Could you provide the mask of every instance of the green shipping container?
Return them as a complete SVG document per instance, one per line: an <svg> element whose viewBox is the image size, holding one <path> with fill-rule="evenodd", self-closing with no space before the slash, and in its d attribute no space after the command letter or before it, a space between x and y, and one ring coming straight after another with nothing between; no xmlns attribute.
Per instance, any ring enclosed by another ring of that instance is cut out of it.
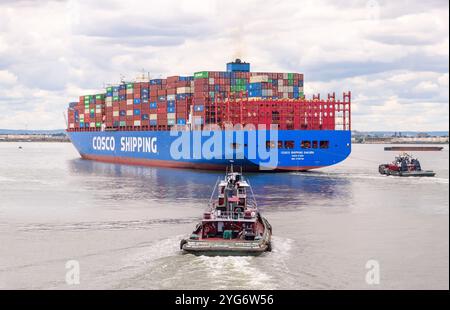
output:
<svg viewBox="0 0 450 310"><path fill-rule="evenodd" d="M134 88L134 84L132 83L128 83L126 86L127 89L133 89Z"/></svg>
<svg viewBox="0 0 450 310"><path fill-rule="evenodd" d="M247 83L246 79L236 79L236 85L242 86L243 85L245 86Z"/></svg>
<svg viewBox="0 0 450 310"><path fill-rule="evenodd" d="M113 90L113 88L112 87L108 87L106 88L107 92L112 92Z"/></svg>
<svg viewBox="0 0 450 310"><path fill-rule="evenodd" d="M294 78L294 73L288 73L288 78L289 80L293 80Z"/></svg>
<svg viewBox="0 0 450 310"><path fill-rule="evenodd" d="M119 126L123 127L126 126L126 122L124 121L120 121Z"/></svg>
<svg viewBox="0 0 450 310"><path fill-rule="evenodd" d="M104 95L102 94L97 94L95 97L95 98L100 100L104 98Z"/></svg>
<svg viewBox="0 0 450 310"><path fill-rule="evenodd" d="M114 96L113 99L113 101L119 101L119 96Z"/></svg>
<svg viewBox="0 0 450 310"><path fill-rule="evenodd" d="M194 73L194 78L197 79L204 78L208 78L209 76L208 72L206 71L201 71L203 72L198 72Z"/></svg>
<svg viewBox="0 0 450 310"><path fill-rule="evenodd" d="M101 127L101 122L96 122L96 127Z"/></svg>
<svg viewBox="0 0 450 310"><path fill-rule="evenodd" d="M93 107L91 110L90 108L90 113L95 113L95 109Z"/></svg>
<svg viewBox="0 0 450 310"><path fill-rule="evenodd" d="M288 85L291 86L293 86L294 82L292 79L289 79L288 81Z"/></svg>

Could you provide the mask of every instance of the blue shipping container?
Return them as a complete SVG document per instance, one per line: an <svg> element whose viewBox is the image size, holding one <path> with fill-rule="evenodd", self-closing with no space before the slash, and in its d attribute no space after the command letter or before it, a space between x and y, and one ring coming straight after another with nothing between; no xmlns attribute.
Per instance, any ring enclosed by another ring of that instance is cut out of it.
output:
<svg viewBox="0 0 450 310"><path fill-rule="evenodd" d="M174 100L171 100L167 101L168 108L169 107L175 107L175 101Z"/></svg>
<svg viewBox="0 0 450 310"><path fill-rule="evenodd" d="M251 83L247 85L247 90L261 90L262 88L262 84L260 83Z"/></svg>
<svg viewBox="0 0 450 310"><path fill-rule="evenodd" d="M248 92L248 96L251 97L261 97L262 95L262 90L260 89L258 90L253 90Z"/></svg>
<svg viewBox="0 0 450 310"><path fill-rule="evenodd" d="M149 120L149 115L147 114L142 114L142 120Z"/></svg>
<svg viewBox="0 0 450 310"><path fill-rule="evenodd" d="M178 119L177 122L177 124L181 125L185 125L186 124L186 120L184 119Z"/></svg>
<svg viewBox="0 0 450 310"><path fill-rule="evenodd" d="M141 100L137 98L134 99L134 104L140 104L141 102Z"/></svg>
<svg viewBox="0 0 450 310"><path fill-rule="evenodd" d="M140 115L140 109L134 109L134 115Z"/></svg>
<svg viewBox="0 0 450 310"><path fill-rule="evenodd" d="M156 126L157 124L157 120L150 120L150 125L152 126Z"/></svg>
<svg viewBox="0 0 450 310"><path fill-rule="evenodd" d="M202 112L204 110L204 106L202 105L195 105L194 107L194 111L198 112Z"/></svg>
<svg viewBox="0 0 450 310"><path fill-rule="evenodd" d="M156 109L157 107L157 102L151 102L150 105L151 110L152 109Z"/></svg>
<svg viewBox="0 0 450 310"><path fill-rule="evenodd" d="M153 85L161 85L162 83L162 79L152 79L154 80L150 80L150 84Z"/></svg>
<svg viewBox="0 0 450 310"><path fill-rule="evenodd" d="M170 113L175 113L175 107L167 107L167 112Z"/></svg>

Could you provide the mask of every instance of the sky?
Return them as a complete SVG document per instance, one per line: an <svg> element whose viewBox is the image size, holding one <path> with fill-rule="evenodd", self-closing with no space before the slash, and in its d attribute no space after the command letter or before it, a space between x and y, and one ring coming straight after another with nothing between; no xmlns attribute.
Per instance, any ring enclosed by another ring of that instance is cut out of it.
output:
<svg viewBox="0 0 450 310"><path fill-rule="evenodd" d="M143 72L148 72L154 78L176 75L191 75L197 71L209 70L216 71L225 70L225 63L238 57L251 63L252 71L287 72L299 72L305 75L305 93L308 98L317 92L324 96L333 91L340 97L344 91L352 90L352 129L357 130L427 131L449 130L449 0L410 1L340 0L331 1L321 0L166 0L162 1L146 0L70 0L66 1L22 0L0 0L0 128L17 129L57 129L66 128L64 114L69 101L77 101L80 95L101 92L105 84L118 83L122 77L130 81Z"/></svg>

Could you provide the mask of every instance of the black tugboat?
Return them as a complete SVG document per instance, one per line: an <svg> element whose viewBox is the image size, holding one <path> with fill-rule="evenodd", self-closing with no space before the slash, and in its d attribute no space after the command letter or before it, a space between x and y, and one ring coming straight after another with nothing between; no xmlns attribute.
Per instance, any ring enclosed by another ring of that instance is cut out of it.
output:
<svg viewBox="0 0 450 310"><path fill-rule="evenodd" d="M223 180L218 179L210 200L208 208L205 212L201 221L188 239L183 239L180 244L180 247L183 251L195 254L210 255L257 255L267 251L271 251L271 240L272 230L271 226L258 210L249 181L244 178L241 171L240 173L233 171L233 165ZM217 198L214 197L217 190Z"/></svg>
<svg viewBox="0 0 450 310"><path fill-rule="evenodd" d="M395 160L390 164L383 164L379 166L379 174L407 177L413 176L418 177L434 177L435 173L430 170L422 170L421 165L418 159L413 157L409 154L403 153L395 158Z"/></svg>

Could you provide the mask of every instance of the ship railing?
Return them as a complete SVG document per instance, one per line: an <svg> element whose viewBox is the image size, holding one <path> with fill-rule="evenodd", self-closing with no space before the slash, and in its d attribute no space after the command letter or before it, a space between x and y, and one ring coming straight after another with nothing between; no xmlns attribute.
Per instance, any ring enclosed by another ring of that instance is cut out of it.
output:
<svg viewBox="0 0 450 310"><path fill-rule="evenodd" d="M238 212L224 211L216 210L210 215L212 215L212 219L225 219L232 220L230 219L237 220L243 220L241 219L251 220L256 218L256 212L253 213L251 217L245 217L243 212Z"/></svg>

